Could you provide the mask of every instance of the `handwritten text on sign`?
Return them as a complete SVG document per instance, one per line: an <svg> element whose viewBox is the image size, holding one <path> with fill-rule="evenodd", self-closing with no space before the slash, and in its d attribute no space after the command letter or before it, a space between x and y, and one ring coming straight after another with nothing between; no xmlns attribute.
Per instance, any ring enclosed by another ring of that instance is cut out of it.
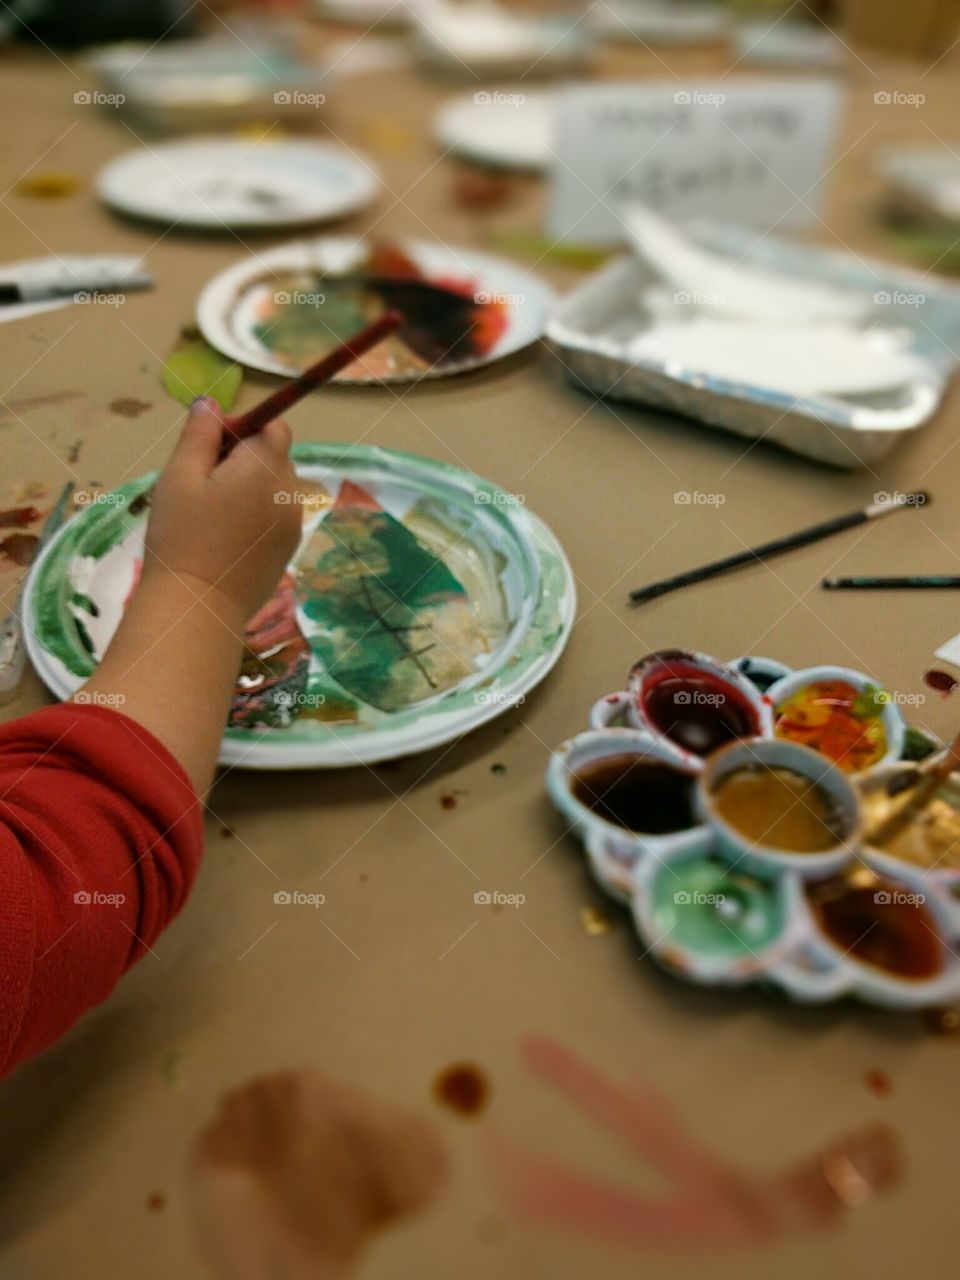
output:
<svg viewBox="0 0 960 1280"><path fill-rule="evenodd" d="M830 162L839 100L837 87L825 81L719 82L687 87L670 82L572 87L558 94L555 107L553 185L548 223L548 232L563 240L604 244L623 241L626 235L615 210L623 203L640 202L683 219L703 216L765 228L809 225L816 220L822 178Z"/></svg>

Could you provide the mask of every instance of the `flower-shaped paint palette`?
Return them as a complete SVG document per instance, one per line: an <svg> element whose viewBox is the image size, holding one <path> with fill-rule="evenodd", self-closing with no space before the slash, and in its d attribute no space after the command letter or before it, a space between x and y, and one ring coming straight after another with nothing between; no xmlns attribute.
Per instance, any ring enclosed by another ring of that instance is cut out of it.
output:
<svg viewBox="0 0 960 1280"><path fill-rule="evenodd" d="M727 664L702 654L672 650L649 655L632 668L625 690L602 697L591 712L591 729L562 744L551 758L546 779L551 798L584 845L591 870L604 890L630 908L645 948L661 965L693 981L723 986L766 981L801 1002L820 1002L849 995L892 1008L930 1007L960 998L960 780L953 774L921 816L876 846L882 823L909 798L922 772L914 760L938 744L906 726L894 699L863 673L839 667L788 668L769 659L749 657Z"/></svg>

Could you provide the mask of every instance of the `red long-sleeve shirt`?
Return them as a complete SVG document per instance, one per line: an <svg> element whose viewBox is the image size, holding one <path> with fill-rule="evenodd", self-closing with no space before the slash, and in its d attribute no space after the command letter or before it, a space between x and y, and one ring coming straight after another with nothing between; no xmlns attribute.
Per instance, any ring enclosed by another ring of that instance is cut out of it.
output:
<svg viewBox="0 0 960 1280"><path fill-rule="evenodd" d="M186 899L202 853L202 808L188 776L167 749L138 723L107 707L68 704L49 708L0 726L0 1077L56 1040L90 1007L106 998L126 970L149 948Z"/></svg>

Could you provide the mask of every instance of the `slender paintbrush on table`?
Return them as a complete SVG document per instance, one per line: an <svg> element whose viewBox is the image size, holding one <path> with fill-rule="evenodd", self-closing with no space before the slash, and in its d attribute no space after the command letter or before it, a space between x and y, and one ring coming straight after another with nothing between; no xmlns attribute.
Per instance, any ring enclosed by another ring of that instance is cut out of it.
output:
<svg viewBox="0 0 960 1280"><path fill-rule="evenodd" d="M833 590L920 589L948 589L960 587L960 576L940 575L888 576L868 576L859 576L826 578L821 581L822 589Z"/></svg>
<svg viewBox="0 0 960 1280"><path fill-rule="evenodd" d="M629 597L630 603L639 604L685 586L712 578L746 564L758 563L909 506L916 506L929 501L929 495L922 493L908 493L893 502L877 502L860 509L746 550L742 552L634 590Z"/></svg>
<svg viewBox="0 0 960 1280"><path fill-rule="evenodd" d="M268 396L264 400L242 415L225 420L221 458L225 457L238 442L254 435L317 387L331 380L335 375L399 328L404 318L398 311L388 311L384 315L309 368L303 373Z"/></svg>

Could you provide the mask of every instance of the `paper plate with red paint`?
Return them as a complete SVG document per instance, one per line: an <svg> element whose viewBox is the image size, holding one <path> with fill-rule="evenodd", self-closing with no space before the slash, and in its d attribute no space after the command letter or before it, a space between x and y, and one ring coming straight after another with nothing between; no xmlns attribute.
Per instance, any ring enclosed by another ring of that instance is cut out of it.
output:
<svg viewBox="0 0 960 1280"><path fill-rule="evenodd" d="M301 545L269 602L246 625L244 651L220 758L221 763L254 768L340 767L398 757L442 744L519 705L559 658L572 626L575 604L572 574L562 549L548 528L515 497L471 474L425 457L372 447L306 443L293 448L300 485L288 498L303 510ZM31 570L25 593L25 629L31 658L42 680L61 698L72 696L95 669L138 582L150 489L157 476L150 474L94 501L65 526Z"/></svg>
<svg viewBox="0 0 960 1280"><path fill-rule="evenodd" d="M335 379L344 384L405 383L467 371L514 354L540 338L555 300L552 290L531 273L493 255L428 241L393 242L326 237L289 243L245 259L215 277L200 294L197 322L207 340L231 359L255 369L287 376L298 374L389 310L399 310L406 320L399 330L343 371Z"/></svg>

